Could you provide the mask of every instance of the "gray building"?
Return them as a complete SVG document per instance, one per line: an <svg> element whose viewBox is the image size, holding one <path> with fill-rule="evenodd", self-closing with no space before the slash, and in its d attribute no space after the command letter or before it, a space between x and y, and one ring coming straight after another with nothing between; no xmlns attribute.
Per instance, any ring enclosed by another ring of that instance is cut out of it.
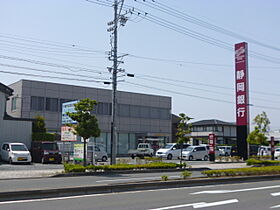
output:
<svg viewBox="0 0 280 210"><path fill-rule="evenodd" d="M214 133L216 136L216 143L219 144L236 144L236 124L234 123L221 121L221 120L212 119L210 120L203 120L191 123L192 125L191 131L192 129L192 131L190 135L192 139L192 144L195 145L202 143L208 142L208 137L210 133Z"/></svg>
<svg viewBox="0 0 280 210"><path fill-rule="evenodd" d="M63 103L88 97L97 100L99 103L96 109L96 115L98 119L99 125L102 132L101 137L96 139L96 143L104 144L110 154L110 141L111 105L112 95L111 90L78 86L61 84L28 80L21 80L8 86L14 89L14 94L7 103L7 109L9 114L15 117L34 118L37 114L46 118L46 129L50 132L60 133L61 125L61 108ZM163 143L171 141L171 97L117 91L117 119L116 121L118 137L118 154L126 154L128 149L135 148L137 144L141 141L149 140L154 142L158 141Z"/></svg>
<svg viewBox="0 0 280 210"><path fill-rule="evenodd" d="M13 90L10 88L1 83L0 84L0 145L4 142L21 142L25 144L29 149L31 144L32 124L32 120L28 119L19 118L15 118L8 115L6 111L6 102L13 94Z"/></svg>

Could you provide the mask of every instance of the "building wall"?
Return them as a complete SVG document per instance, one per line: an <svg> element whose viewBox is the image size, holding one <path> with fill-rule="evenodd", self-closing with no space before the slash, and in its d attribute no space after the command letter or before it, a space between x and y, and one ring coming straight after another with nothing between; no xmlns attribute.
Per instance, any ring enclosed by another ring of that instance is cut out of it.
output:
<svg viewBox="0 0 280 210"><path fill-rule="evenodd" d="M4 142L21 142L25 144L29 149L31 145L32 122L31 121L27 121L7 120L3 120L4 115L5 111L6 102L5 95L4 93L0 92L0 136L1 134L0 141L0 145Z"/></svg>
<svg viewBox="0 0 280 210"><path fill-rule="evenodd" d="M116 119L116 123L120 140L119 144L124 144L124 142L129 142L133 145L135 145L136 134L144 134L142 135L157 134L162 135L166 137L167 141L171 141L171 98L162 96L125 92L117 91L117 99L118 109L122 110L122 116L119 115ZM61 122L61 111L49 111L45 109L41 111L32 110L32 100L34 103L34 97L42 97L46 107L46 100L51 100L49 98L57 99L60 107L60 100L67 99L71 101L88 97L97 100L97 102L104 104L110 104L112 99L111 90L84 87L60 84L26 80L22 80L9 86L14 89L14 93L21 99L17 101L19 109L11 111L11 99L8 104L9 108L9 113L13 116L19 116L25 118L34 118L34 116L39 115L45 117L46 127L49 131L60 132ZM103 137L102 143L109 144L110 138L110 129L111 117L110 113L102 114L96 114ZM148 109L150 114L158 114L159 116L168 114L168 119L160 119L156 116L148 117L143 117L142 113L143 112ZM128 112L125 107L128 107L130 111ZM141 117L139 114L139 109L141 111ZM37 101L42 99L36 98Z"/></svg>

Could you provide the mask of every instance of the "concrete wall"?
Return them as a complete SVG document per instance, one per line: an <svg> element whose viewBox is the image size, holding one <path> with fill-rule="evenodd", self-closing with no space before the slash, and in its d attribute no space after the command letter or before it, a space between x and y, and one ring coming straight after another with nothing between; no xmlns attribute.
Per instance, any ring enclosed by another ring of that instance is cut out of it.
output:
<svg viewBox="0 0 280 210"><path fill-rule="evenodd" d="M0 145L4 142L21 142L25 144L29 149L31 145L32 121L27 121L7 120L3 120L4 115L5 111L5 106L6 102L5 95L4 93L0 92Z"/></svg>

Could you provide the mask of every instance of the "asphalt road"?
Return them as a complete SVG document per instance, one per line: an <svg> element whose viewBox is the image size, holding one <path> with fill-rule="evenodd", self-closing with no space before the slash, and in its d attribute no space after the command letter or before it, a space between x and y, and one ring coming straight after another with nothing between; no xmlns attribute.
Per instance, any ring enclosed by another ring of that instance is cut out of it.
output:
<svg viewBox="0 0 280 210"><path fill-rule="evenodd" d="M141 181L145 181L160 180L162 175L167 175L171 179L177 179L181 177L181 172L160 172L162 173L156 172L158 173L142 173L120 174L111 174L88 176L64 177L39 178L21 179L16 179L0 180L0 192L18 191L36 189L50 189L57 188L72 187L91 186L108 184L125 183ZM192 171L192 177L200 177L202 176L201 172L197 171Z"/></svg>
<svg viewBox="0 0 280 210"><path fill-rule="evenodd" d="M217 185L167 189L158 189L146 191L135 191L118 193L104 194L85 195L69 197L51 198L32 200L12 201L0 202L0 209L10 210L14 209L27 210L75 210L104 209L113 209L122 210L131 209L135 210L140 209L151 209L155 210L174 209L199 209L224 210L242 209L243 210L258 210L275 209L280 208L280 202L279 198L280 194L280 181L266 181L264 182L260 182L236 184Z"/></svg>

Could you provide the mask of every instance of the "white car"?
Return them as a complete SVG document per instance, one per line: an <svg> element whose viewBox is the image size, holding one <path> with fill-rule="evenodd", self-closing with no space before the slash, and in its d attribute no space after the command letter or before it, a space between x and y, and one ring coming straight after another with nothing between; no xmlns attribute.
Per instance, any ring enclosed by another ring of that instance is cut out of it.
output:
<svg viewBox="0 0 280 210"><path fill-rule="evenodd" d="M218 146L216 147L220 150L221 154L219 155L226 156L230 156L231 154L231 150L232 146Z"/></svg>
<svg viewBox="0 0 280 210"><path fill-rule="evenodd" d="M156 157L167 158L169 160L171 160L173 158L180 158L181 152L181 145L176 143L167 143L164 147L156 151ZM183 146L183 150L190 146L189 144L184 143Z"/></svg>
<svg viewBox="0 0 280 210"><path fill-rule="evenodd" d="M6 142L2 144L0 152L1 159L10 163L10 164L15 163L31 163L31 155L25 144L21 143L10 143Z"/></svg>
<svg viewBox="0 0 280 210"><path fill-rule="evenodd" d="M185 160L196 160L198 159L207 161L209 159L208 150L206 146L189 146L188 148L184 150L182 154L182 158Z"/></svg>
<svg viewBox="0 0 280 210"><path fill-rule="evenodd" d="M274 156L276 160L279 160L280 158L280 148L278 147L274 149L276 150L275 151Z"/></svg>

